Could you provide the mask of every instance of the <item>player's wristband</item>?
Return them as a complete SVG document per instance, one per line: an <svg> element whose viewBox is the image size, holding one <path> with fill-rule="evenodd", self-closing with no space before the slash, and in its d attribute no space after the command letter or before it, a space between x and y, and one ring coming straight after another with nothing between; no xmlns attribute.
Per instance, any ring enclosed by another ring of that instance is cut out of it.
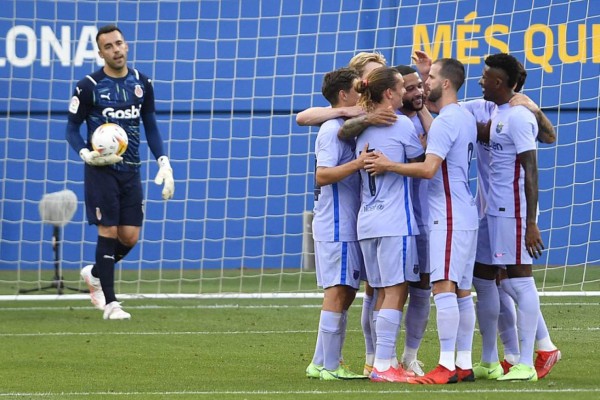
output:
<svg viewBox="0 0 600 400"><path fill-rule="evenodd" d="M159 168L167 168L172 169L168 158L167 156L162 156L158 158L157 163L158 161Z"/></svg>

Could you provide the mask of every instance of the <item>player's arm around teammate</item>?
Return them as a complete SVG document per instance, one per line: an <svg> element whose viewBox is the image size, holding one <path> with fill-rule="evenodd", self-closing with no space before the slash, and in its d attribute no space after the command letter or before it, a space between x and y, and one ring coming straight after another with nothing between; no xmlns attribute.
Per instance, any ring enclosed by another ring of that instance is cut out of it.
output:
<svg viewBox="0 0 600 400"><path fill-rule="evenodd" d="M315 179L315 200L313 226L317 280L318 285L324 289L324 295L314 356L306 371L307 377L329 380L366 378L366 376L353 373L340 362L346 327L347 312L355 297L360 281L360 271L362 267L362 256L356 235L356 221L359 204L359 177L358 172L364 164L364 159L372 155L364 151L357 159L354 154L355 142L338 140L337 133L342 119L334 119L325 122L320 126L315 145L316 160ZM358 97L353 85L359 76L355 69L342 68L326 74L323 81L322 92L333 108L352 106L356 104Z"/></svg>
<svg viewBox="0 0 600 400"><path fill-rule="evenodd" d="M365 294L363 298L363 307L361 317L361 325L365 341L365 363L363 372L366 376L371 372L374 358L375 334L372 324L373 318L373 309L377 296L376 292L365 280ZM300 124L317 126L334 117L350 118L351 120L360 119L358 116L363 115L365 111L361 106L351 106L326 108L322 107L313 107L298 114L297 121ZM385 66L386 61L382 54L376 52L372 53L360 52L351 59L348 66L358 71L361 79L364 79L373 70L380 67ZM393 113L387 117L392 119L392 123L396 120ZM361 275L361 279L366 280L364 270Z"/></svg>
<svg viewBox="0 0 600 400"><path fill-rule="evenodd" d="M324 122L336 118L342 118L346 119L355 118L364 115L365 111L361 106L353 105L354 106L332 107L312 107L302 111L296 115L296 120L297 124L303 126L318 126ZM360 52L353 57L349 62L348 67L357 70L361 78L365 78L373 69L386 65L386 59L379 53L374 53Z"/></svg>
<svg viewBox="0 0 600 400"><path fill-rule="evenodd" d="M434 109L439 111L439 115L432 123L429 133L425 161L418 163L403 163L393 162L383 155L367 162L366 170L377 175L389 171L412 177L429 179L430 261L434 300L437 311L438 332L440 339L440 358L438 366L423 377L413 379L410 383L452 383L458 380L473 380L471 353L475 316L472 298L470 292L477 231L477 212L473 198L468 188L468 172L476 138L476 120L457 104L457 92L464 82L464 68L458 60L442 59L433 63L427 83L431 90L428 100Z"/></svg>

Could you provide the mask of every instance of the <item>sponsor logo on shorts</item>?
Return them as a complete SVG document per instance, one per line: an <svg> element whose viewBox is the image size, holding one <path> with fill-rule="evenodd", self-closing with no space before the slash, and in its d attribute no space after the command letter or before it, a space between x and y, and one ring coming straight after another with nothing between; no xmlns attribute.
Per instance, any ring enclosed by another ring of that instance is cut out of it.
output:
<svg viewBox="0 0 600 400"><path fill-rule="evenodd" d="M495 253L494 256L496 258L501 258L507 253L501 252L497 252L499 253Z"/></svg>
<svg viewBox="0 0 600 400"><path fill-rule="evenodd" d="M99 207L97 207L96 210L96 217L99 222L102 218L102 214L101 211Z"/></svg>
<svg viewBox="0 0 600 400"><path fill-rule="evenodd" d="M420 265L417 264L413 265L413 272L414 274L418 274L419 272L419 266Z"/></svg>

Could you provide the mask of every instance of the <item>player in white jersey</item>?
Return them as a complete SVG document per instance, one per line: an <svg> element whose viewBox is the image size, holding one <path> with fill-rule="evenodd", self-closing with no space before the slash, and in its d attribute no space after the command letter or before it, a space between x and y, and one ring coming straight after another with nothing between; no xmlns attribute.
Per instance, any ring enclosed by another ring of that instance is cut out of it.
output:
<svg viewBox="0 0 600 400"><path fill-rule="evenodd" d="M490 146L485 137L489 138L489 123L496 112L497 104L480 99L466 102L462 105L475 116L478 122L487 126L488 132L483 134L484 139L478 139L477 144L478 192L477 190L478 207L480 219L478 241L473 283L477 293L477 317L482 338L482 352L481 363L474 367L474 372L477 379L495 379L507 372L512 365L518 363L520 351L517 333L514 301L509 294L512 290L503 265L493 266L487 220L485 213L487 205L487 194L489 187L489 158ZM539 379L548 374L560 356L560 352L552 342L540 309L536 334L537 356L535 366ZM544 143L552 143L555 139L554 129L543 112L541 119L537 118L539 130L538 140ZM523 95L515 94L508 103L512 106L525 105L532 113L542 113L533 102ZM499 334L504 348L504 361L499 362L497 346L497 334ZM517 84L515 91L520 90L523 84Z"/></svg>
<svg viewBox="0 0 600 400"><path fill-rule="evenodd" d="M318 285L324 289L324 296L315 351L312 362L306 369L306 376L328 380L367 378L353 373L340 363L343 340L345 335L347 312L355 297L355 293L359 286L359 276L363 260L356 232L356 222L360 199L359 195L360 179L358 172L364 164L364 159L369 156L366 151L357 159L354 154L355 143L338 140L337 133L344 120L332 119L322 124L315 143L316 162L315 177L315 200L313 226L317 280ZM341 68L325 75L322 88L323 96L335 107L350 106L356 104L358 95L353 86L358 77L357 71L349 68Z"/></svg>
<svg viewBox="0 0 600 400"><path fill-rule="evenodd" d="M480 332L482 336L482 352L481 363L474 366L475 379L496 379L518 362L520 352L516 324L516 313L514 300L508 293L513 293L503 265L498 267L492 265L487 219L485 215L487 193L489 186L489 123L497 108L496 104L482 99L460 103L463 107L473 114L478 122L479 133L476 148L478 177L477 203L479 214L479 233L473 283L477 293L476 309ZM508 101L511 106L526 106L536 118L539 128L538 141L550 144L556 140L556 134L550 121L536 104L525 95L519 93L525 83L527 72L519 61L519 77L515 86L515 95ZM540 309L536 334L537 357L534 363L539 379L547 375L560 358L560 352L551 339ZM416 51L413 57L421 75L427 78L432 60L423 51ZM499 334L504 348L504 361L498 363L497 334Z"/></svg>
<svg viewBox="0 0 600 400"><path fill-rule="evenodd" d="M370 377L372 381L406 382L411 375L398 364L395 353L395 347L402 316L402 312L406 298L407 288L404 272L418 262L415 253L415 236L418 230L413 211L411 189L407 178L396 174L384 174L380 176L369 176L365 171L361 171L361 205L358 217L357 232L365 263L367 278L371 286L378 289L375 360ZM391 159L402 162L422 156L423 149L414 132L414 127L408 118L399 114L396 121L392 126L374 126L367 128L357 140L357 152L368 146L368 152L386 154ZM368 111L384 107L395 111L401 106L405 90L402 77L395 69L383 67L371 72L366 79L358 82L356 87L361 96L359 103Z"/></svg>
<svg viewBox="0 0 600 400"><path fill-rule="evenodd" d="M382 109L376 110L366 115L362 106L356 105L343 107L312 107L299 113L296 118L298 125L320 126L325 121L336 118L350 118L354 120L366 121L370 124L392 125L397 118L394 110ZM373 319L373 311L378 293L366 281L365 271L361 271L361 280L365 280L365 288L361 318L361 325L365 341L365 362L363 372L365 376L369 376L373 366L376 340ZM362 80L372 71L387 64L385 58L379 53L360 52L351 59L348 66L357 70Z"/></svg>
<svg viewBox="0 0 600 400"><path fill-rule="evenodd" d="M420 376L424 375L422 368L422 362L417 359L417 354L429 319L431 290L429 276L428 245L428 217L429 219L427 193L428 179L412 179L413 208L420 234L416 236L418 263L406 271L406 279L409 283L410 300L408 304L405 316L406 339L401 361L405 370L411 371ZM402 114L407 116L414 125L416 137L424 143L427 131L425 127L429 128L433 119L424 106L424 85L416 70L409 66L399 65L394 68L403 75L405 92L402 105L399 110ZM370 121L370 112L363 117L346 120L340 131L340 137L350 139L358 136L369 126L373 125Z"/></svg>
<svg viewBox="0 0 600 400"><path fill-rule="evenodd" d="M497 112L492 118L490 129L490 168L487 213L493 265L505 265L515 301L519 305L517 323L521 348L519 363L513 366L508 372L497 380L510 380L537 381L538 377L534 367L533 354L539 311L539 300L532 272L532 259L540 256L544 247L537 223L538 190L537 181L536 138L538 134L537 119L524 107L510 107L509 100L514 94L514 88L519 76L519 62L512 56L502 53L489 56L485 61L486 65L480 82L483 92L484 98L497 104Z"/></svg>
<svg viewBox="0 0 600 400"><path fill-rule="evenodd" d="M458 105L457 92L464 82L464 67L459 61L452 59L441 59L433 63L427 83L431 89L428 100L432 112L439 112L439 116L432 122L427 141L425 162L408 164L393 162L383 156L367 161L366 170L375 174L391 171L407 176L430 179L428 190L429 201L430 257L431 278L437 313L438 334L441 348L439 365L425 376L410 379L409 383L442 384L473 380L471 353L475 316L473 301L470 292L478 223L476 205L468 185L469 169L476 139L476 123L474 117Z"/></svg>

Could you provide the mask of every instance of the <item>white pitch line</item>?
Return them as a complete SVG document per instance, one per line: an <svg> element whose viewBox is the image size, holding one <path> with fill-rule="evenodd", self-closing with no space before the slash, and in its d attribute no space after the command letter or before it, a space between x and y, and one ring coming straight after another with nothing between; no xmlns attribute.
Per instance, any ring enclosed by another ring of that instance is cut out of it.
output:
<svg viewBox="0 0 600 400"><path fill-rule="evenodd" d="M212 335L276 335L299 334L315 334L318 330L283 330L281 331L269 330L267 331L175 331L170 331L158 332L154 331L128 332L108 332L104 331L98 332L42 332L20 333L0 333L0 337L39 337L94 336L166 336L189 335L205 336ZM570 327L568 328L555 328L549 329L553 332L595 332L600 331L600 327L596 327L578 328ZM347 332L352 333L358 333L363 331L358 329L348 329ZM438 332L433 328L425 330L428 332ZM478 328L474 330L478 333Z"/></svg>
<svg viewBox="0 0 600 400"><path fill-rule="evenodd" d="M267 334L271 335L302 334L315 333L317 330L286 330L284 331L184 331L176 332L172 331L158 332L81 332L50 332L20 333L0 333L0 337L18 337L73 336L109 336L113 335L118 336L148 336L193 335L263 335ZM351 331L359 332L359 330L349 330Z"/></svg>

